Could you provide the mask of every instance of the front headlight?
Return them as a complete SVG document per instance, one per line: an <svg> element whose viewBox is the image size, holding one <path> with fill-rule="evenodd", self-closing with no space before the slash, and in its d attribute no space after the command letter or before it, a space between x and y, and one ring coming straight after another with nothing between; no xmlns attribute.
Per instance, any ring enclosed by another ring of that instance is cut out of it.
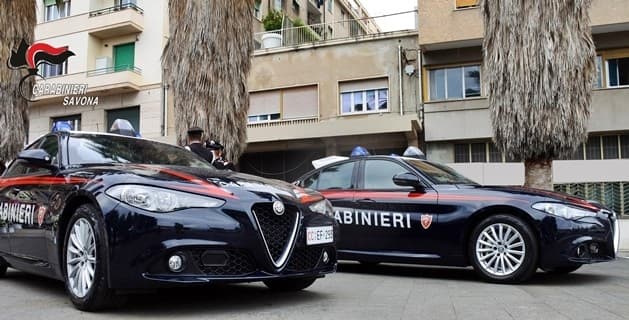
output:
<svg viewBox="0 0 629 320"><path fill-rule="evenodd" d="M110 188L106 191L106 194L118 200L135 207L149 211L156 212L170 212L187 208L214 208L222 206L225 202L224 200L166 189L141 185L117 185Z"/></svg>
<svg viewBox="0 0 629 320"><path fill-rule="evenodd" d="M544 202L535 203L532 207L543 212L568 219L579 219L579 218L596 216L596 212L591 211L560 203Z"/></svg>
<svg viewBox="0 0 629 320"><path fill-rule="evenodd" d="M332 217L334 214L333 208L329 200L325 199L320 201L319 201L309 206L310 210L314 212L323 214Z"/></svg>

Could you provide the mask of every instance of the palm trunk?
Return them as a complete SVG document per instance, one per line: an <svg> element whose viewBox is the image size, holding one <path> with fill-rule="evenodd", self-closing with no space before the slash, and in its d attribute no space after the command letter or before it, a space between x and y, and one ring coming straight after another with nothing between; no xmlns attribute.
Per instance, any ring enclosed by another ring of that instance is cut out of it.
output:
<svg viewBox="0 0 629 320"><path fill-rule="evenodd" d="M0 127L2 131L0 135L0 164L15 157L18 152L23 149L28 129L28 103L20 94L19 83L25 72L21 70L15 70L8 68L6 64L13 50L17 48L23 38L29 43L32 43L36 19L36 3L32 0L12 0L10 1L0 1L0 49L0 60L2 64L0 68ZM32 85L32 81L27 81L26 87Z"/></svg>
<svg viewBox="0 0 629 320"><path fill-rule="evenodd" d="M525 166L525 186L528 187L547 190L553 190L552 166L552 160L547 160L529 159L524 162Z"/></svg>

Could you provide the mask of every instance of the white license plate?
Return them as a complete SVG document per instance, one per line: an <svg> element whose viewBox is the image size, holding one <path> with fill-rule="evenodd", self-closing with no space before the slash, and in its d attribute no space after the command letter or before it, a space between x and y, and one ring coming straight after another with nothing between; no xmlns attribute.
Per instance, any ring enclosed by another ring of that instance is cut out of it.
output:
<svg viewBox="0 0 629 320"><path fill-rule="evenodd" d="M306 231L307 235L307 245L315 245L320 244L329 243L333 242L333 226L325 226L321 227L308 227Z"/></svg>

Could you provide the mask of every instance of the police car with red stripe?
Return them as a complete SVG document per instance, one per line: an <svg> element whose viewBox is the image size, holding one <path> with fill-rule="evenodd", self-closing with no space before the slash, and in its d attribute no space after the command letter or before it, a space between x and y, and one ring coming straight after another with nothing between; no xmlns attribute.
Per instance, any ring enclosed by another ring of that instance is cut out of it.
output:
<svg viewBox="0 0 629 320"><path fill-rule="evenodd" d="M301 177L294 184L321 192L334 206L334 216L340 225L341 237L338 246L338 259L353 260L368 264L384 262L457 266L472 266L482 278L492 282L515 283L529 279L538 268L554 273L567 273L577 270L581 265L612 260L616 257L619 242L618 221L615 213L602 205L565 194L520 187L496 187L482 186L462 176L447 166L420 159L421 151L410 149L408 156L371 156L359 147L351 158L336 157L326 158L313 162L317 168Z"/></svg>
<svg viewBox="0 0 629 320"><path fill-rule="evenodd" d="M317 279L336 270L335 241L338 235L338 228L329 202L316 192L304 190L288 183L224 170L216 170L207 162L185 149L149 140L112 134L58 131L47 135L30 144L8 167L0 178L0 276L4 276L8 267L64 281L68 294L76 307L83 310L96 310L119 302L123 297L117 293L127 290L224 282L243 282L262 281L272 290L301 290L311 285Z"/></svg>

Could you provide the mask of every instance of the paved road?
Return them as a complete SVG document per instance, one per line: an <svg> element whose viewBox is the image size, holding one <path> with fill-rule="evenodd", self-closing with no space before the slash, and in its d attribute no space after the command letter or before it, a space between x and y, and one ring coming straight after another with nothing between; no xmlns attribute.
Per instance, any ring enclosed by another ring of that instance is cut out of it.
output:
<svg viewBox="0 0 629 320"><path fill-rule="evenodd" d="M392 265L384 265L368 268L355 264L341 264L339 273L318 281L307 291L296 293L272 293L260 284L217 286L206 288L169 290L148 294L133 296L125 307L99 314L84 313L74 309L67 298L62 283L10 270L7 279L0 279L0 319L47 319L135 319L142 318L195 319L409 319L629 319L629 259L622 258L612 262L583 267L573 274L558 277L539 273L526 285L497 285L480 282L471 269L455 269Z"/></svg>

